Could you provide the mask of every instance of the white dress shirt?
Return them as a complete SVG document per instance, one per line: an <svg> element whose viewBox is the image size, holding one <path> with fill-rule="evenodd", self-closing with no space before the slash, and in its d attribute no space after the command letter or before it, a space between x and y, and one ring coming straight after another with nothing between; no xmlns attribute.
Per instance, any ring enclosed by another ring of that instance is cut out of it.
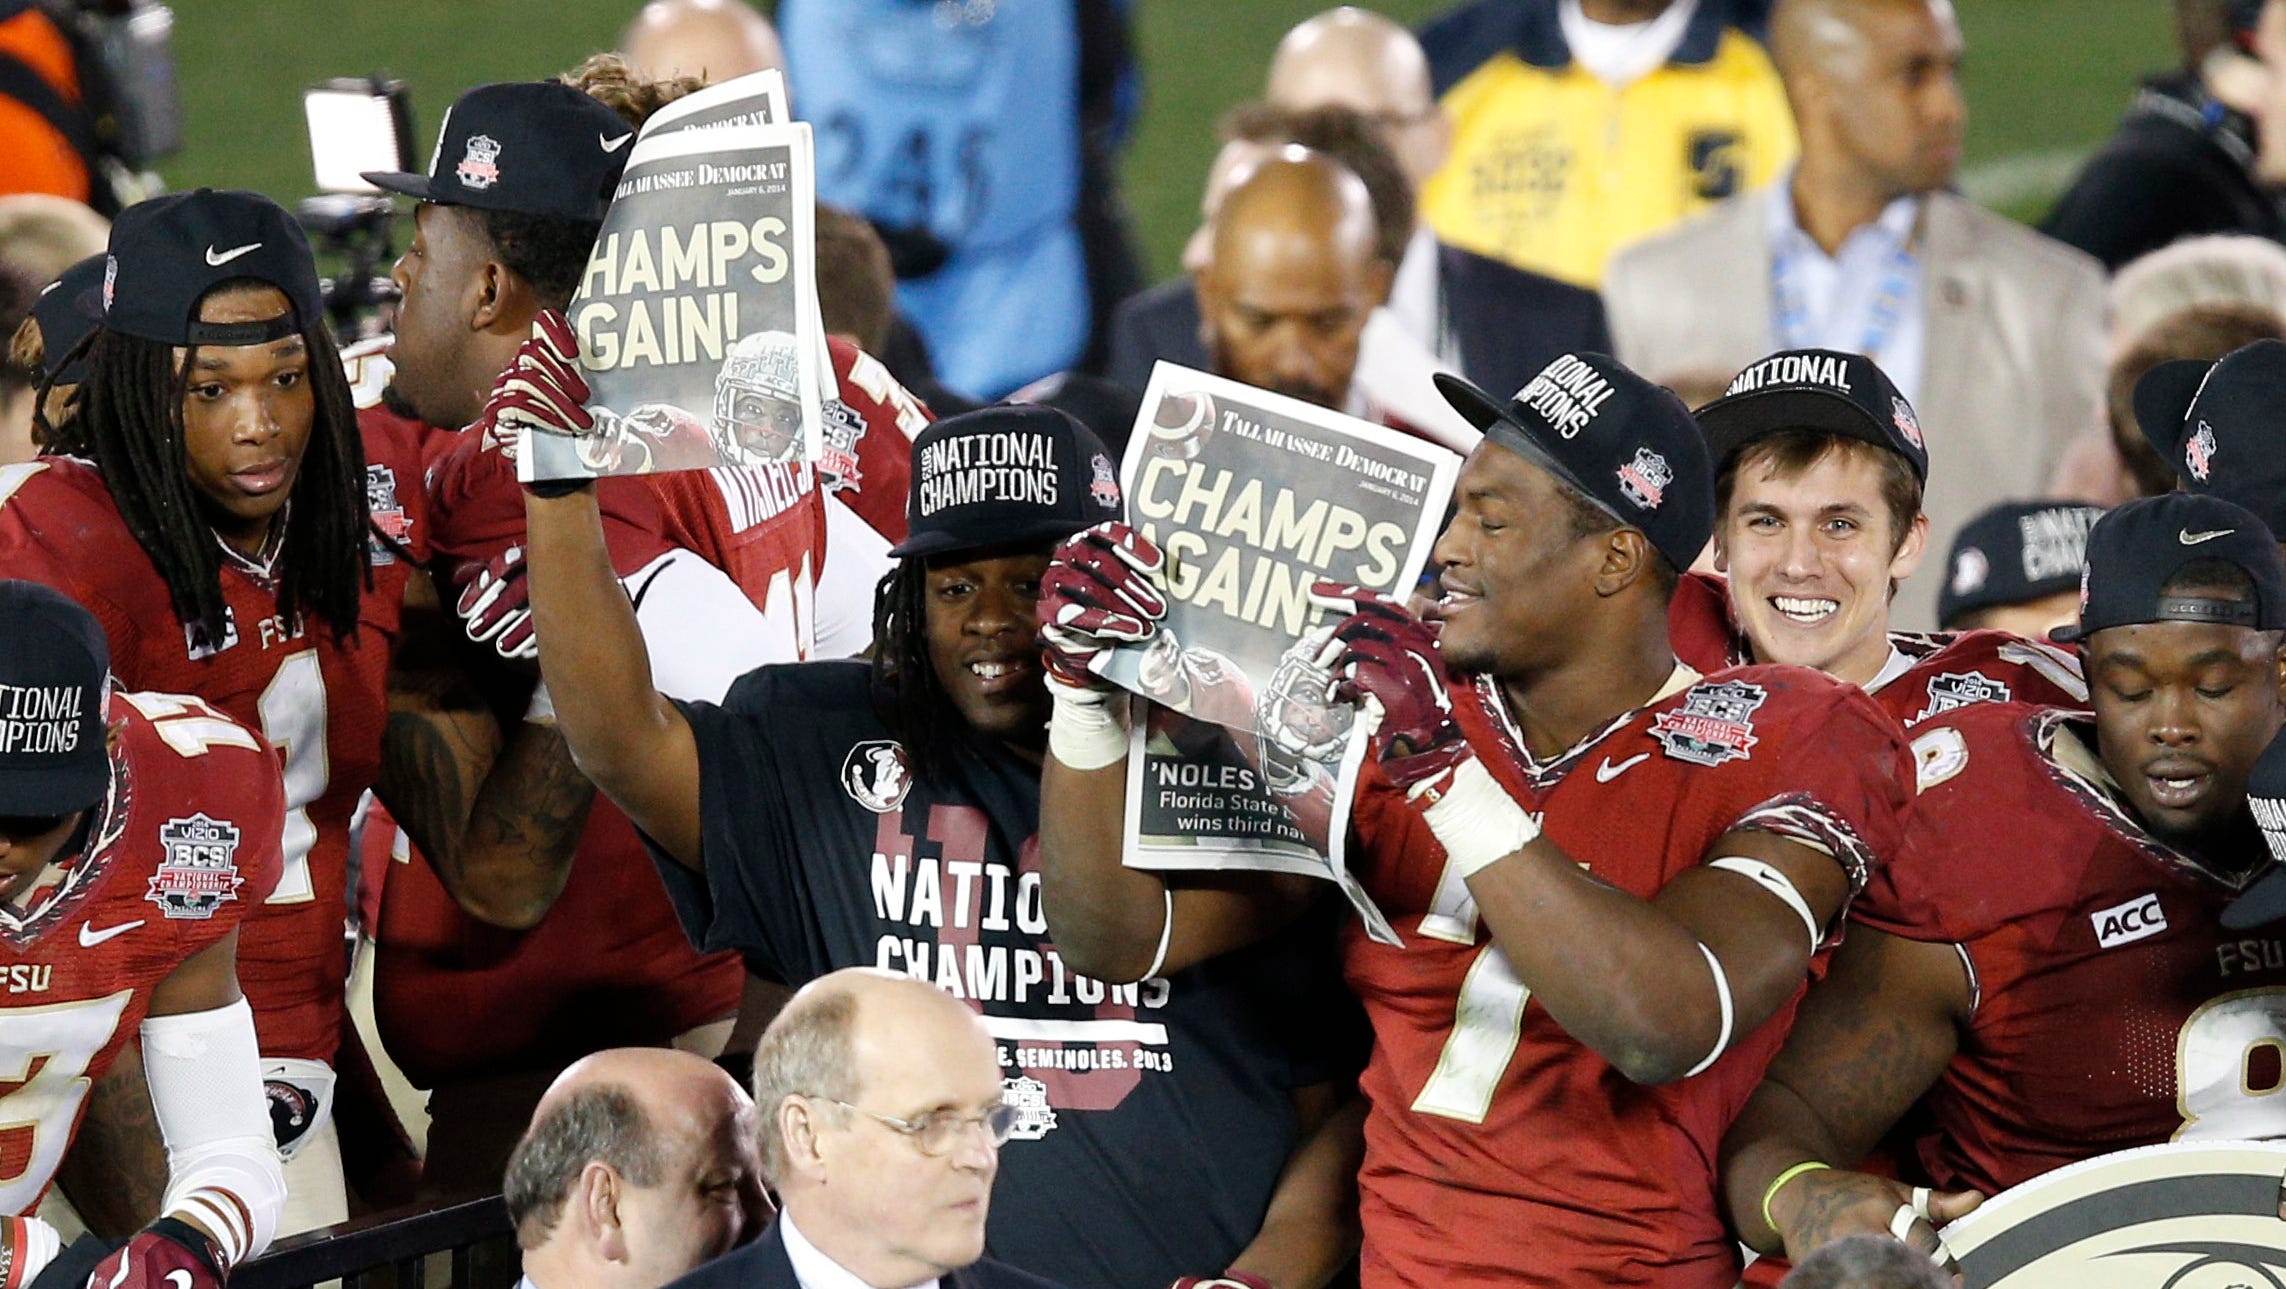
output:
<svg viewBox="0 0 2286 1289"><path fill-rule="evenodd" d="M781 1236L798 1283L805 1289L875 1289L858 1276L844 1268L818 1249L801 1234L790 1213L781 1210L778 1220ZM898 1289L938 1289L941 1279L933 1277L927 1281Z"/></svg>
<svg viewBox="0 0 2286 1289"><path fill-rule="evenodd" d="M1926 346L1925 269L1916 245L1923 200L1911 195L1892 200L1876 220L1852 230L1830 258L1800 226L1793 204L1790 171L1771 189L1769 240L1772 268L1772 349L1821 348L1866 354L1874 359L1909 402L1919 402Z"/></svg>

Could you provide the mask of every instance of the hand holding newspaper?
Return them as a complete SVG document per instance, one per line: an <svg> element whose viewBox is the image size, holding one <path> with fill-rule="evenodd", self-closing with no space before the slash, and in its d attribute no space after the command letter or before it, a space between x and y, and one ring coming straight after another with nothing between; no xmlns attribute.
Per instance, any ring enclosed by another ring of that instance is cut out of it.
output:
<svg viewBox="0 0 2286 1289"><path fill-rule="evenodd" d="M808 125L787 121L782 78L765 71L701 91L659 110L638 133L582 280L566 313L577 342L589 423L570 434L527 425L518 448L519 477L528 482L815 460L820 452L824 402L836 394L815 292L813 229L814 162Z"/></svg>
<svg viewBox="0 0 2286 1289"><path fill-rule="evenodd" d="M1132 867L1179 870L1254 869L1299 873L1340 883L1377 937L1392 934L1343 864L1351 797L1366 750L1363 723L1331 696L1332 678L1317 661L1333 622L1309 592L1323 578L1404 599L1422 575L1458 471L1459 458L1443 447L1327 409L1163 362L1155 368L1128 451L1123 475L1131 525L1162 554L1167 611L1147 640L1099 654L1091 668L1142 699L1131 722L1125 856Z"/></svg>

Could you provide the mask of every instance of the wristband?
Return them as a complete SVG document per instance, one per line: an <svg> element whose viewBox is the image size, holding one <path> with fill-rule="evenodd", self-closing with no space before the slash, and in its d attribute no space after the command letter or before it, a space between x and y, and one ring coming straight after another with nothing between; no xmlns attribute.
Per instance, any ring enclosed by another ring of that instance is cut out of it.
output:
<svg viewBox="0 0 2286 1289"><path fill-rule="evenodd" d="M1053 704L1049 728L1048 748L1057 761L1076 771L1092 771L1107 768L1127 758L1128 733L1110 701L1112 692L1086 689L1050 680L1047 685Z"/></svg>
<svg viewBox="0 0 2286 1289"><path fill-rule="evenodd" d="M182 1219L170 1215L160 1217L144 1229L148 1233L168 1240L183 1248L201 1261L219 1282L223 1278L227 1264L221 1246L214 1238Z"/></svg>
<svg viewBox="0 0 2286 1289"><path fill-rule="evenodd" d="M1766 1224L1774 1231L1778 1228L1770 1213L1770 1204L1775 1195L1784 1185L1802 1175L1814 1171L1831 1169L1831 1165L1820 1161L1808 1160L1796 1164L1782 1171L1767 1187L1761 1202L1761 1214Z"/></svg>
<svg viewBox="0 0 2286 1289"><path fill-rule="evenodd" d="M552 499L566 497L574 493L592 489L595 480L589 479L564 479L527 482L522 484L523 489L537 498Z"/></svg>
<svg viewBox="0 0 2286 1289"><path fill-rule="evenodd" d="M1164 966L1171 941L1173 917L1173 890L1169 887L1164 890L1165 900L1163 925L1153 960L1140 980L1147 980L1157 976Z"/></svg>
<svg viewBox="0 0 2286 1289"><path fill-rule="evenodd" d="M1824 939L1824 933L1815 915L1791 879L1782 871L1763 861L1747 857L1727 856L1708 861L1707 867L1732 872L1747 878L1778 898L1802 920L1808 933L1810 952L1815 955Z"/></svg>
<svg viewBox="0 0 2286 1289"><path fill-rule="evenodd" d="M1731 1040L1735 1020L1734 1005L1726 974L1714 952L1701 942L1697 945L1710 968L1719 1006L1719 1028L1717 1041L1704 1059L1685 1073L1685 1078L1696 1076L1711 1067L1724 1053Z"/></svg>
<svg viewBox="0 0 2286 1289"><path fill-rule="evenodd" d="M1471 756L1452 769L1450 786L1422 813L1432 832L1447 852L1450 866L1463 880L1537 839L1541 825L1499 785L1476 757Z"/></svg>

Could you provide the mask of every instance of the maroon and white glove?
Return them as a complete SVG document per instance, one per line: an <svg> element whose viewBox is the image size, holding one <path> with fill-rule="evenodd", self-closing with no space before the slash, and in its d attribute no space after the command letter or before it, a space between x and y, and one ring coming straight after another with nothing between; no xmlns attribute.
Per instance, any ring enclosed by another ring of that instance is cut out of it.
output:
<svg viewBox="0 0 2286 1289"><path fill-rule="evenodd" d="M596 420L584 406L592 393L578 363L576 337L562 313L547 309L535 318L532 336L521 344L509 366L501 373L473 429L484 435L485 443L514 461L522 429L527 427L561 435L580 436L596 432Z"/></svg>
<svg viewBox="0 0 2286 1289"><path fill-rule="evenodd" d="M455 608L468 638L476 644L489 644L505 660L522 663L536 660L538 655L532 625L523 546L510 545L483 564L469 563L455 573L454 580L461 590Z"/></svg>
<svg viewBox="0 0 2286 1289"><path fill-rule="evenodd" d="M222 1289L224 1278L219 1251L204 1233L176 1218L162 1217L131 1238L97 1266L89 1281L89 1289Z"/></svg>
<svg viewBox="0 0 2286 1289"><path fill-rule="evenodd" d="M1311 601L1343 615L1317 659L1318 666L1336 677L1335 697L1358 703L1375 722L1372 738L1375 752L1391 782L1414 799L1436 800L1447 786L1457 765L1474 756L1455 718L1447 675L1437 645L1435 629L1392 599L1362 587L1320 580L1311 587Z"/></svg>
<svg viewBox="0 0 2286 1289"><path fill-rule="evenodd" d="M1037 610L1044 647L1043 664L1052 682L1075 688L1106 689L1112 687L1094 672L1093 663L1110 650L1147 641L1156 634L1169 606L1156 581L1165 558L1155 545L1124 523L1109 520L1079 533L1059 546L1041 583Z"/></svg>
<svg viewBox="0 0 2286 1289"><path fill-rule="evenodd" d="M1450 683L1433 628L1390 598L1364 588L1320 580L1311 589L1311 601L1347 616L1337 624L1316 663L1337 678L1335 696L1356 701L1373 725L1372 741L1385 775L1416 805L1464 879L1538 837L1539 821L1516 802L1481 763L1455 718Z"/></svg>
<svg viewBox="0 0 2286 1289"><path fill-rule="evenodd" d="M1226 1271L1216 1276L1185 1276L1176 1280L1169 1289L1274 1289L1268 1280L1254 1274L1235 1271Z"/></svg>
<svg viewBox="0 0 2286 1289"><path fill-rule="evenodd" d="M1037 608L1049 694L1055 703L1050 725L1050 752L1063 764L1081 770L1102 769L1125 758L1127 734L1110 699L1115 689L1093 669L1109 650L1150 641L1158 632L1168 604L1156 581L1165 559L1157 547L1126 524L1113 521L1096 525L1059 545L1041 585Z"/></svg>

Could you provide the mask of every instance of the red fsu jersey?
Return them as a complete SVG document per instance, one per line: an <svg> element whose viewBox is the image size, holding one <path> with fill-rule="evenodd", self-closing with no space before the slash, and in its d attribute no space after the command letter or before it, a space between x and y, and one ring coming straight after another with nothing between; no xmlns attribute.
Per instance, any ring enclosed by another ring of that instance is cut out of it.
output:
<svg viewBox="0 0 2286 1289"><path fill-rule="evenodd" d="M1921 794L1898 855L1853 908L1853 919L1892 935L1956 945L1971 973L1974 1013L1954 1058L1926 1100L1935 1128L1919 1145L1920 1162L1933 1184L1990 1193L2091 1155L2179 1138L2286 1138L2286 935L2225 931L2218 918L2259 856L2232 855L2223 869L2155 838L2127 809L2095 754L2093 724L2075 712L1988 703L1949 713L1926 724L1913 741Z"/></svg>
<svg viewBox="0 0 2286 1289"><path fill-rule="evenodd" d="M1992 629L1964 632L1920 633L1890 632L1891 663L1867 688L1877 703L1909 728L1933 717L1978 702L2015 702L2083 708L2088 697L2077 653ZM1681 579L1669 611L1670 644L1684 663L1703 672L1753 663L1752 646L1730 610L1726 578L1714 574L1688 573Z"/></svg>
<svg viewBox="0 0 2286 1289"><path fill-rule="evenodd" d="M282 868L274 892L247 925L237 956L265 1056L331 1061L341 1033L346 965L344 930L349 825L356 803L378 774L386 707L385 683L411 565L427 555L417 447L408 437L377 432L367 436L367 491L372 520L369 587L354 634L338 639L322 624L280 618L275 583L260 564L227 552L220 574L228 613L223 638L215 642L177 619L161 576L125 525L97 469L85 461L54 456L0 470L0 574L46 582L94 612L108 635L113 673L122 687L197 695L264 736L282 758L286 794Z"/></svg>
<svg viewBox="0 0 2286 1289"><path fill-rule="evenodd" d="M1638 1086L1563 1031L1531 998L1479 921L1473 901L1420 816L1375 771L1357 804L1357 874L1404 940L1402 949L1374 943L1353 926L1345 944L1347 974L1372 1019L1377 1042L1362 1085L1371 1102L1361 1186L1367 1285L1611 1285L1728 1289L1738 1278L1738 1253L1717 1212L1716 1147L1783 1040L1800 993L1702 1074L1667 1086ZM1768 831L1832 853L1855 889L1895 850L1913 773L1898 726L1858 690L1801 668L1748 667L1700 678L1685 669L1661 696L1550 763L1529 758L1490 682L1458 689L1460 721L1492 772L1517 799L1539 801L1546 835L1605 882L1644 899L1714 854L1716 841L1732 831Z"/></svg>
<svg viewBox="0 0 2286 1289"><path fill-rule="evenodd" d="M382 1043L409 1078L421 1087L498 1072L557 1068L601 1047L664 1044L685 1031L737 1012L745 975L735 953L701 956L691 948L627 817L600 799L592 812L566 887L539 926L523 933L490 927L468 918L377 802L369 808L361 843L362 870L381 883L376 931L375 1017Z"/></svg>
<svg viewBox="0 0 2286 1289"><path fill-rule="evenodd" d="M31 1214L77 1129L89 1086L104 1075L150 1010L154 989L188 958L225 938L267 896L278 877L283 797L277 761L258 736L195 697L114 691L109 712L121 733L111 750L112 787L93 813L82 857L44 873L24 899L0 908L0 1072L0 1160L0 1214Z"/></svg>

